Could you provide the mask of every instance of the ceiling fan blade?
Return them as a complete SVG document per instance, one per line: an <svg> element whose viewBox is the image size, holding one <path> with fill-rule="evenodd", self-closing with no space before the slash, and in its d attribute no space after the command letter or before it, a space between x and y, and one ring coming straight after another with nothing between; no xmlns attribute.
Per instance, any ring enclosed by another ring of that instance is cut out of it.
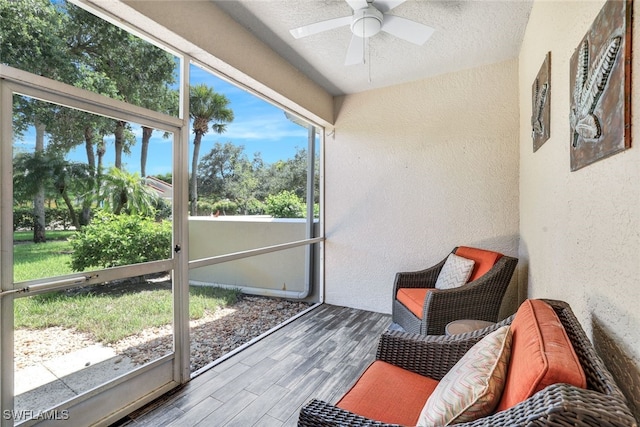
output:
<svg viewBox="0 0 640 427"><path fill-rule="evenodd" d="M297 39L329 30L343 26L350 25L352 20L352 16L348 16L344 17L336 18L318 22L308 25L289 30L293 37Z"/></svg>
<svg viewBox="0 0 640 427"><path fill-rule="evenodd" d="M384 15L384 21L381 29L386 32L404 40L408 41L417 45L423 45L431 36L435 30L428 26L408 19L392 15Z"/></svg>
<svg viewBox="0 0 640 427"><path fill-rule="evenodd" d="M345 0L353 10L356 10L368 7L368 2L365 0Z"/></svg>
<svg viewBox="0 0 640 427"><path fill-rule="evenodd" d="M379 10L383 13L386 13L398 6L406 1L407 0L374 0L373 5Z"/></svg>
<svg viewBox="0 0 640 427"><path fill-rule="evenodd" d="M364 39L353 34L347 52L345 61L345 65L351 65L360 64L364 62Z"/></svg>

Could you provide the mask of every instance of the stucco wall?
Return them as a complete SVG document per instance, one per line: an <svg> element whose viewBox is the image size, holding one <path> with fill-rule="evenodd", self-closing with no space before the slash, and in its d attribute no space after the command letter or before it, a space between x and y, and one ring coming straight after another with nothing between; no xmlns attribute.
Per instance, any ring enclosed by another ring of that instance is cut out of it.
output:
<svg viewBox="0 0 640 427"><path fill-rule="evenodd" d="M303 298L309 301L317 302L319 298L319 278L320 254L317 249L313 251L313 284L307 275L307 246L301 246L293 248L188 270L190 284L203 285L211 284L242 288L245 293L261 295L277 296L296 299ZM253 249L258 249L305 239L307 226L304 219L273 218L264 216L221 216L219 217L189 217L189 260L196 260L215 256L234 254Z"/></svg>
<svg viewBox="0 0 640 427"><path fill-rule="evenodd" d="M305 239L306 221L291 219L279 219L260 217L221 217L217 218L207 217L189 217L189 259L192 260L233 253ZM305 247L300 247L287 250L190 270L188 279L203 283L214 283L238 286L247 286L282 291L302 292L305 287Z"/></svg>
<svg viewBox="0 0 640 427"><path fill-rule="evenodd" d="M517 60L505 62L392 87L337 98L335 134L326 138L326 193L325 298L327 303L383 312L391 312L392 288L395 273L425 268L444 258L455 245L473 245L492 249L517 257L518 239L518 122Z"/></svg>
<svg viewBox="0 0 640 427"><path fill-rule="evenodd" d="M636 147L570 173L570 128L569 124L570 90L569 64L571 56L605 2L559 2L537 1L534 5L519 58L520 118L520 204L521 220L520 261L528 273L519 275L523 286L527 286L530 297L563 299L570 304L590 336L594 337L593 328L608 336L606 342L617 343L628 365L620 370L629 375L640 366L640 285L638 279L640 272L640 150ZM532 150L530 121L531 113L531 86L547 51L551 51L551 137L535 154ZM640 74L636 72L633 77L632 111L638 111ZM632 128L632 145L640 144L639 123L635 119ZM637 19L633 44L639 47ZM632 63L635 70L640 70L637 53ZM640 399L640 387L636 381L635 400ZM633 382L625 379L620 384Z"/></svg>

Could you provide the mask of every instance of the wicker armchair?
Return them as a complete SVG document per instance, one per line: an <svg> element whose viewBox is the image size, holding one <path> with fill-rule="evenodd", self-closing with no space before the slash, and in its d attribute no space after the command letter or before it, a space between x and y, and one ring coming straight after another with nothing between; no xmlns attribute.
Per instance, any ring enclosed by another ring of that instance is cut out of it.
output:
<svg viewBox="0 0 640 427"><path fill-rule="evenodd" d="M535 426L576 427L588 426L637 427L625 398L590 342L568 304L560 301L544 300L553 307L564 327L586 375L587 390L560 383L551 385L515 406L472 422L456 424L461 427ZM497 324L471 333L449 336L424 336L399 332L387 332L380 339L376 358L425 376L440 380L465 352L483 337L500 326L508 324L513 320L512 316ZM313 400L301 408L298 423L299 427L360 426L391 426L344 410L323 401Z"/></svg>
<svg viewBox="0 0 640 427"><path fill-rule="evenodd" d="M445 333L445 327L449 322L460 319L473 319L494 322L498 321L499 312L502 301L509 284L517 263L517 259L492 252L474 248L456 247L451 253L460 253L464 249L463 257L468 253L472 254L485 252L498 258L491 268L484 274L457 288L444 290L435 289L435 283L445 263L446 258L434 266L422 271L412 272L401 272L396 274L393 293L392 320L410 333L417 333L425 335L441 335ZM426 294L422 306L422 318L418 316L398 300L398 291L404 288L423 288Z"/></svg>

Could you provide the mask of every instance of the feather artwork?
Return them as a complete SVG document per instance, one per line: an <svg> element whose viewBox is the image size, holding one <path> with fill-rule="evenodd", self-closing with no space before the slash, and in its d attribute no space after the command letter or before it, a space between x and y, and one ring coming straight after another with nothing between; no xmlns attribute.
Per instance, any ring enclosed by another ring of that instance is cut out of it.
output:
<svg viewBox="0 0 640 427"><path fill-rule="evenodd" d="M550 86L546 82L540 87L539 79L535 79L535 86L532 109L533 113L531 122L532 126L532 137L535 139L537 135L540 136L544 135L543 113L547 98L548 86Z"/></svg>
<svg viewBox="0 0 640 427"><path fill-rule="evenodd" d="M545 56L545 58L532 84L532 92L531 97L532 107L530 120L533 152L537 151L550 137L551 111L551 52L549 51Z"/></svg>
<svg viewBox="0 0 640 427"><path fill-rule="evenodd" d="M591 69L589 65L589 46L588 41L584 40L579 49L572 103L570 117L570 124L573 132L572 147L577 148L580 139L587 142L595 142L602 136L602 129L600 121L594 112L599 101L606 87L621 46L622 39L619 35L611 39L608 44L603 47Z"/></svg>

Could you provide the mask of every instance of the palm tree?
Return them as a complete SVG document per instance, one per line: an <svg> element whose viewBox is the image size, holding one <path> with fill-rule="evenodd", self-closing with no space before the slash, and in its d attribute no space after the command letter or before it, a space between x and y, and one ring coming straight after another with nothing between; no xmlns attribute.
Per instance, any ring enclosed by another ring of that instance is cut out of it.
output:
<svg viewBox="0 0 640 427"><path fill-rule="evenodd" d="M194 145L194 149L192 162L190 186L190 211L191 215L197 215L197 170L200 146L202 137L209 131L209 124L214 132L220 134L226 131L226 124L231 122L234 118L233 111L227 107L230 101L226 96L216 93L213 89L204 84L198 84L190 88L190 117L193 121Z"/></svg>
<svg viewBox="0 0 640 427"><path fill-rule="evenodd" d="M152 216L155 212L155 207L158 196L145 183L138 173L130 173L112 166L107 174L102 176L101 193L101 200L104 201L105 207L115 214L118 215L124 211L129 214L138 214L146 216Z"/></svg>
<svg viewBox="0 0 640 427"><path fill-rule="evenodd" d="M144 105L142 106L177 117L178 115L179 92L164 86L160 87L160 92L153 100L153 105ZM146 167L147 162L149 145L154 129L150 128L146 126L142 126L141 152L140 163L141 167L140 172L143 179L147 176ZM166 131L162 138L169 138L170 134Z"/></svg>
<svg viewBox="0 0 640 427"><path fill-rule="evenodd" d="M33 153L21 153L14 158L14 185L19 194L26 195L43 194L42 199L44 208L44 190L53 190L55 194L61 196L68 210L73 225L77 230L81 227L71 199L70 192L74 193L77 198L89 197L91 191L93 178L87 164L68 161L60 155L53 152L39 151Z"/></svg>

